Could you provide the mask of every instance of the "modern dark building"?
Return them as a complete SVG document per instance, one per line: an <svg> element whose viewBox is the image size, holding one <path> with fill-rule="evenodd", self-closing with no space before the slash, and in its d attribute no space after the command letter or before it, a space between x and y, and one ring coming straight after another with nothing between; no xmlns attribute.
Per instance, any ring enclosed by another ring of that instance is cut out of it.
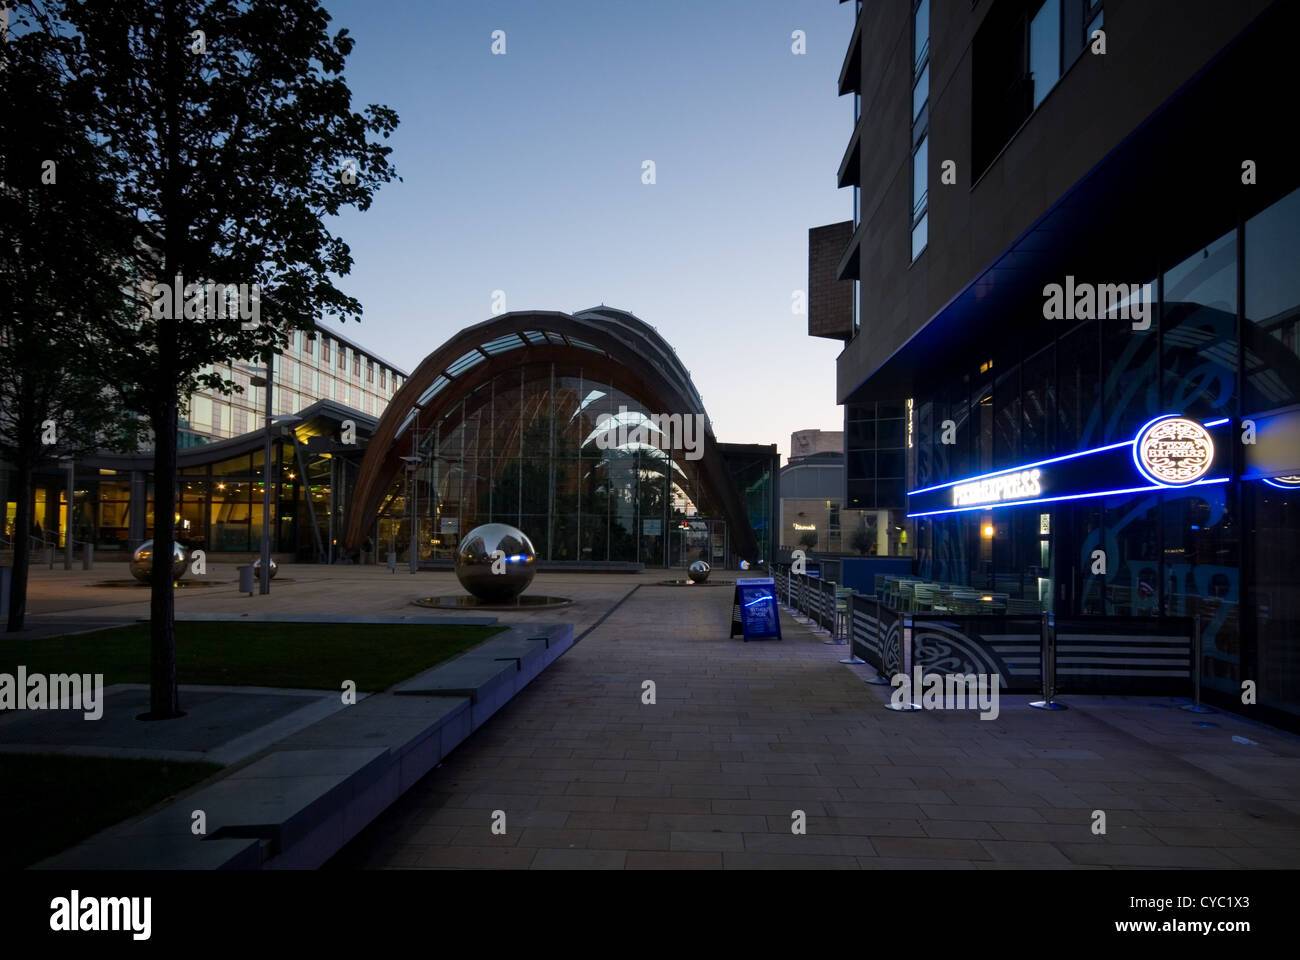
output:
<svg viewBox="0 0 1300 960"><path fill-rule="evenodd" d="M1254 685L1254 715L1293 727L1300 721L1300 177L1285 116L1298 91L1288 47L1300 28L1300 4L1262 0L975 0L971 3L861 2L840 78L840 94L854 96L854 127L839 169L839 185L854 190L853 221L814 229L810 241L810 288L852 282L847 310L842 293L810 300L810 334L845 340L837 365L837 395L845 410L846 507L890 509L908 518L916 577L990 591L1063 618L1189 617L1200 623L1206 696L1242 710L1243 685Z"/></svg>

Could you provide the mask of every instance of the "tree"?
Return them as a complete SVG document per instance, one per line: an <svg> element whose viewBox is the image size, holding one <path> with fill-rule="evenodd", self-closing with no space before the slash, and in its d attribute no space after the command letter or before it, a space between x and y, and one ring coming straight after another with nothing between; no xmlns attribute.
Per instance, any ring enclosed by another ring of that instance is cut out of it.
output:
<svg viewBox="0 0 1300 960"><path fill-rule="evenodd" d="M818 540L818 533L814 530L809 530L802 533L799 539L799 545L808 549L812 550L816 548Z"/></svg>
<svg viewBox="0 0 1300 960"><path fill-rule="evenodd" d="M117 250L131 239L131 225L113 207L115 184L108 179L104 155L82 132L75 103L67 97L57 68L69 38L25 29L0 46L0 144L0 371L0 456L11 465L16 506L8 632L24 628L35 468L52 459L82 456L100 447L133 448L136 421L125 414L103 379L101 327L105 317L128 318L131 305L122 292L130 280ZM85 538L84 529L73 532L73 504L67 505L65 531Z"/></svg>
<svg viewBox="0 0 1300 960"><path fill-rule="evenodd" d="M84 110L85 130L108 151L119 186L117 201L137 225L134 244L121 252L136 267L136 312L130 323L109 323L104 331L130 407L147 417L154 433L155 543L171 542L176 499L178 409L182 399L203 385L231 393L236 385L211 369L213 364L269 355L285 346L293 328L309 329L324 318L359 319L362 305L336 288L333 279L351 271L350 248L325 223L347 206L367 210L377 189L396 175L376 134L386 138L397 125L396 113L381 105L354 112L342 69L354 43L345 29L330 35L328 13L314 0L54 0L40 5L45 32L76 37L64 64L67 86ZM168 564L155 564L151 585L150 719L180 716L175 665L173 584ZM226 284L237 290L240 310L234 310Z"/></svg>
<svg viewBox="0 0 1300 960"><path fill-rule="evenodd" d="M851 547L858 552L860 556L865 556L868 552L875 539L870 532L867 525L865 514L860 514L858 525L851 538Z"/></svg>

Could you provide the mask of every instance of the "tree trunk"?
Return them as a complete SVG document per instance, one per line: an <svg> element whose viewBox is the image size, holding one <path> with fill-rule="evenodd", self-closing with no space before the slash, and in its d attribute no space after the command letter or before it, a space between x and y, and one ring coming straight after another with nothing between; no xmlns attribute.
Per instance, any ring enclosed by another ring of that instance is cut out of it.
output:
<svg viewBox="0 0 1300 960"><path fill-rule="evenodd" d="M182 716L179 706L175 648L172 555L175 527L177 451L178 400L175 388L167 385L159 401L153 425L155 435L153 553L152 558L150 620L150 711L145 717L154 721Z"/></svg>
<svg viewBox="0 0 1300 960"><path fill-rule="evenodd" d="M21 631L24 626L27 588L30 564L30 534L33 493L32 487L34 472L27 457L20 457L23 463L15 467L17 477L15 527L13 541L14 558L11 578L10 607L6 629L10 632Z"/></svg>

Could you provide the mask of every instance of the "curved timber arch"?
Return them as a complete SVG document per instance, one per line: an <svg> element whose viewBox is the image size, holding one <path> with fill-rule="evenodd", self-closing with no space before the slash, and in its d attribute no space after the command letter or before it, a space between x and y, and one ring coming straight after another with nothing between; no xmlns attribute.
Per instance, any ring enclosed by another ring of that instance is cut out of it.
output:
<svg viewBox="0 0 1300 960"><path fill-rule="evenodd" d="M510 312L464 329L425 358L391 400L371 438L359 470L343 535L344 546L354 550L373 526L386 495L402 467L402 457L411 452L407 431L413 423L432 424L445 416L474 391L507 370L544 363L574 365L590 371L655 412L701 416L705 425L698 475L705 494L718 509L731 532L734 554L757 560L757 543L741 498L727 469L699 394L675 351L651 327L629 313L602 306L573 315L549 311Z"/></svg>

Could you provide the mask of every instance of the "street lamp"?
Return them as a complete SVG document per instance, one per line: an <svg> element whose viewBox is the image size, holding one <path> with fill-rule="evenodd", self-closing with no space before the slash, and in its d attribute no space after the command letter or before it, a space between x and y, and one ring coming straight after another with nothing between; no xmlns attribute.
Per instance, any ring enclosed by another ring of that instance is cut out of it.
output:
<svg viewBox="0 0 1300 960"><path fill-rule="evenodd" d="M406 463L407 477L407 492L406 499L410 514L410 534L409 571L412 575L416 573L418 556L417 551L416 516L417 512L412 497L412 489L415 472L422 459L417 456L403 456L402 461Z"/></svg>
<svg viewBox="0 0 1300 960"><path fill-rule="evenodd" d="M66 468L67 472L66 508L65 517L65 549L64 570L72 570L74 545L73 534L74 474L74 460L70 457L60 461L60 465Z"/></svg>
<svg viewBox="0 0 1300 960"><path fill-rule="evenodd" d="M266 367L247 366L246 370L250 375L250 385L264 387L266 395L264 454L263 511L261 543L260 547L261 569L259 593L263 595L269 594L271 574L270 569L271 540L270 531L270 514L272 467L272 426L274 422L300 420L296 415L272 415L273 370L274 353L268 352Z"/></svg>

